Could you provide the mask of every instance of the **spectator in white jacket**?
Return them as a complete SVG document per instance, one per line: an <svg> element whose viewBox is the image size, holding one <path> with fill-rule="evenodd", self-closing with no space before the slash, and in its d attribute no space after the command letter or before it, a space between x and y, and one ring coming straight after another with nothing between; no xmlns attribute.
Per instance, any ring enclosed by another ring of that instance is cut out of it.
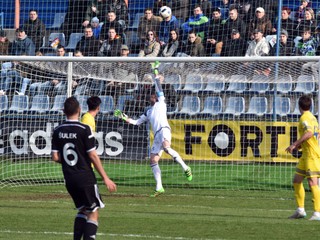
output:
<svg viewBox="0 0 320 240"><path fill-rule="evenodd" d="M249 44L245 55L246 57L250 57L255 56L253 57L260 56L267 56L269 53L270 49L269 44L263 35L263 32L259 29L255 29L253 35L254 35L253 39Z"/></svg>
<svg viewBox="0 0 320 240"><path fill-rule="evenodd" d="M253 33L253 39L249 44L246 52L245 57L251 57L268 56L270 49L269 43L267 41L263 35L263 31L259 29L255 29ZM264 68L269 70L269 66L263 66L255 61L256 62L247 62L240 66L238 74L243 74L249 76L249 77L256 73L264 72ZM270 71L268 71L268 76L270 73Z"/></svg>

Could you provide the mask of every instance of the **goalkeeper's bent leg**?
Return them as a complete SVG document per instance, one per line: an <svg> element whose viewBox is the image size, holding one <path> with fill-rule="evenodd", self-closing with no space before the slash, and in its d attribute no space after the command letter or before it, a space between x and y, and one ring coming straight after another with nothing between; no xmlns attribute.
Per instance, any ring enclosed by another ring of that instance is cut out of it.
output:
<svg viewBox="0 0 320 240"><path fill-rule="evenodd" d="M188 167L185 163L180 156L178 152L177 152L173 149L170 147L164 147L164 151L172 157L174 161L175 161L180 164L184 171L185 171L189 168Z"/></svg>

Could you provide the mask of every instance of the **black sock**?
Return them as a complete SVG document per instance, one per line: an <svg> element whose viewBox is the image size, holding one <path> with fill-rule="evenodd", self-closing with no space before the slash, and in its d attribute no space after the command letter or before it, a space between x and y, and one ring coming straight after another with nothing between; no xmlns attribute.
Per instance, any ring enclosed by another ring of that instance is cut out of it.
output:
<svg viewBox="0 0 320 240"><path fill-rule="evenodd" d="M86 215L80 213L79 212L75 218L74 223L74 240L81 240L82 236L84 232L85 226L87 222L87 218Z"/></svg>
<svg viewBox="0 0 320 240"><path fill-rule="evenodd" d="M94 240L97 232L98 227L98 223L94 221L90 220L88 220L85 226L84 235L84 240Z"/></svg>

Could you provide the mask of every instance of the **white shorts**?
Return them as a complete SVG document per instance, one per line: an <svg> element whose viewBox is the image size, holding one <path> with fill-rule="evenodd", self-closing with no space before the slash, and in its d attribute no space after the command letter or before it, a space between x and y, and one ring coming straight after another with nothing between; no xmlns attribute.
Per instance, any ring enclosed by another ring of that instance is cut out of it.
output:
<svg viewBox="0 0 320 240"><path fill-rule="evenodd" d="M161 155L163 148L163 143L165 140L171 143L171 131L169 128L165 127L166 128L162 128L161 130L156 133L153 144L151 148L151 154L159 154L161 157Z"/></svg>

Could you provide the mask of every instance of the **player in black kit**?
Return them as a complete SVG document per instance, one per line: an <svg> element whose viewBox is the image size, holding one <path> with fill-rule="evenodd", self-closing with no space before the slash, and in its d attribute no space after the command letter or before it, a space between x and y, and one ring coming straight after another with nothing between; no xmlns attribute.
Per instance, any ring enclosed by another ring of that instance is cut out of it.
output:
<svg viewBox="0 0 320 240"><path fill-rule="evenodd" d="M79 240L83 237L84 240L96 239L96 234L98 226L98 209L105 207L102 201L98 190L96 177L91 167L91 161L95 169L99 174L110 192L116 191L116 185L107 175L95 150L95 139L90 127L79 122L80 108L79 103L75 97L66 98L64 105L64 112L67 119L62 124L55 128L52 140L52 160L62 164L62 170L64 175L66 187L73 200L78 211L74 223L74 240Z"/></svg>

